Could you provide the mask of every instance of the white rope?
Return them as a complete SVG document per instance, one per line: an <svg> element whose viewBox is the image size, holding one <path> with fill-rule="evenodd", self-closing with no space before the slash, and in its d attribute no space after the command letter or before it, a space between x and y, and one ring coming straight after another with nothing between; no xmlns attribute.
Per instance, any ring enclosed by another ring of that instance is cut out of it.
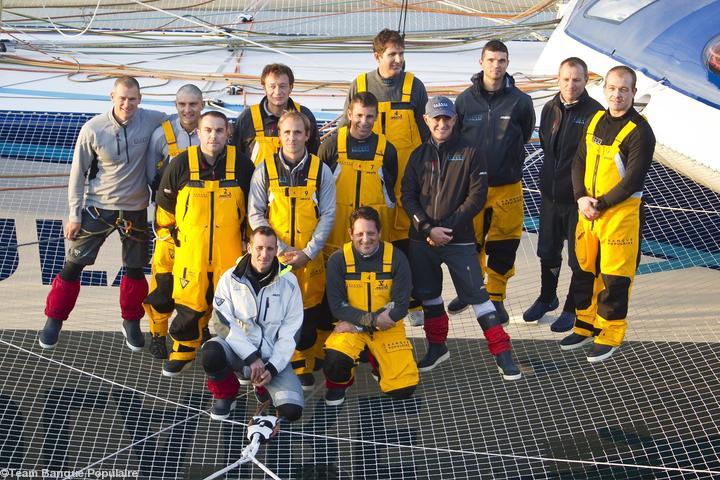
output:
<svg viewBox="0 0 720 480"><path fill-rule="evenodd" d="M71 38L75 38L81 36L87 32L90 28L95 18L100 6L101 0L98 0L92 16L86 27L82 31L77 34L73 35L68 35L62 32L54 23L49 15L45 16L54 29L60 34L65 37ZM46 6L44 0L42 6L44 11L46 10Z"/></svg>
<svg viewBox="0 0 720 480"><path fill-rule="evenodd" d="M220 477L226 473L250 461L254 463L274 480L282 480L278 476L262 463L255 458L260 446L259 435L254 435L251 443L246 446L241 453L241 457L235 462L207 477L203 480L211 480Z"/></svg>
<svg viewBox="0 0 720 480"><path fill-rule="evenodd" d="M277 49L267 46L216 27L209 23L201 22L191 18L181 16L150 4L145 3L141 0L132 0L133 2L145 7L178 19L210 30L216 33L236 39L266 50L282 55L297 61L303 64L316 66L318 65L309 64L303 59Z"/></svg>
<svg viewBox="0 0 720 480"><path fill-rule="evenodd" d="M648 465L598 461L580 460L567 459L550 457L496 453L484 451L472 451L444 448L419 446L415 445L406 445L395 443L370 441L358 439L345 438L291 431L280 430L280 433L285 433L298 436L333 440L387 447L401 448L456 454L507 458L548 462L580 464L595 466L599 465L606 466L655 470L669 472L692 473L698 473L720 475L720 470L712 470L696 469L676 467L664 467Z"/></svg>
<svg viewBox="0 0 720 480"><path fill-rule="evenodd" d="M41 358L50 362L91 377L100 381L137 393L141 394L147 397L162 401L195 412L206 413L204 410L185 405L139 390L99 376L89 372L84 371L75 367L65 364L61 362L8 342L4 340L0 339L0 343L14 348L25 353L38 358Z"/></svg>
<svg viewBox="0 0 720 480"><path fill-rule="evenodd" d="M696 473L720 475L720 470L709 470L674 467L665 467L614 462L593 461L568 459L549 457L494 453L490 452L460 450L382 442L355 439L279 430L290 435L373 445L448 453L467 454L479 456L497 457L540 461L590 465L596 465L655 470L669 472ZM36 353L0 339L0 343L14 348L30 355L46 360L107 383L156 399L199 413L208 413L203 410L188 406L144 392L98 376ZM237 421L223 420L227 422L239 425L245 425ZM248 461L239 462L242 458L234 463L235 467Z"/></svg>

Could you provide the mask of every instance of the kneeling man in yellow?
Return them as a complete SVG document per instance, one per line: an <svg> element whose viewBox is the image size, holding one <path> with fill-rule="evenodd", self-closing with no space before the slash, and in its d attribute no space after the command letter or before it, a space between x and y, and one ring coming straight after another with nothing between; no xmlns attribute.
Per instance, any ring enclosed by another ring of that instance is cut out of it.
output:
<svg viewBox="0 0 720 480"><path fill-rule="evenodd" d="M349 126L340 127L335 135L328 139L321 145L319 153L320 160L327 164L333 172L336 180L336 221L333 229L327 241L325 250L328 256L341 247L350 240L346 220L360 206L371 206L379 213L381 225L392 225L395 217L395 194L394 189L398 173L398 163L396 150L383 134L374 134L373 129L378 113L378 101L371 92L361 92L353 95L347 113Z"/></svg>
<svg viewBox="0 0 720 480"><path fill-rule="evenodd" d="M585 133L585 141L580 143L572 167L572 183L579 214L575 237L577 258L580 269L575 292L576 316L573 332L559 343L562 350L572 350L595 340L586 360L592 363L602 361L610 357L623 341L627 326L626 319L631 288L640 256L642 192L645 179L653 158L655 139L651 126L632 106L636 88L636 73L625 65L610 69L605 78L604 92L609 109L597 112L587 126Z"/></svg>
<svg viewBox="0 0 720 480"><path fill-rule="evenodd" d="M173 296L176 313L168 331L173 341L172 351L163 366L163 375L171 377L177 375L194 360L201 341L201 331L207 324L208 299L211 299L220 275L233 266L242 253L243 234L246 230L245 225L246 200L250 180L254 167L249 158L226 144L228 137L228 120L221 112L211 111L202 115L199 124L200 147L192 146L176 157L165 170L157 194L156 227L160 236L172 236L175 243L175 256L173 270Z"/></svg>
<svg viewBox="0 0 720 480"><path fill-rule="evenodd" d="M281 149L271 157L258 164L251 182L248 210L248 219L252 230L268 225L277 233L280 261L293 267L303 298L304 316L301 332L292 361L292 365L299 377L304 389L311 389L314 382L313 373L316 355L313 346L316 339L316 328L324 323L330 323L331 319L323 298L325 286L325 270L322 252L335 218L335 183L329 167L307 151L306 145L311 129L310 120L298 111L286 111L278 121L281 144Z"/></svg>
<svg viewBox="0 0 720 480"><path fill-rule="evenodd" d="M374 357L381 390L395 399L407 399L412 395L418 383L419 377L410 342L406 337L403 319L407 313L411 290L411 276L408 261L404 254L390 243L380 241L381 223L377 210L364 205L351 214L349 232L352 239L330 257L327 267L327 296L333 315L338 319L338 323L326 343L325 371L327 390L324 402L329 405L339 405L344 402L346 389L353 383L355 366L362 351L367 347Z"/></svg>

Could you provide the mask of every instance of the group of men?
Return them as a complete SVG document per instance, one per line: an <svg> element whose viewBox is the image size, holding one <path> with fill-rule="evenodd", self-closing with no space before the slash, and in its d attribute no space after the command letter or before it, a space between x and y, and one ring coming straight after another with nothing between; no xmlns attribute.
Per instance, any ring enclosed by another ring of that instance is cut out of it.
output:
<svg viewBox="0 0 720 480"><path fill-rule="evenodd" d="M121 237L124 274L120 288L122 330L130 350L141 351L146 343L138 321L148 313L152 355L163 361L163 376L178 376L200 353L215 401L210 414L219 420L229 416L241 384L252 384L259 402L271 401L281 417L293 422L303 414L303 390L313 389L315 369L324 369L327 405L342 405L360 359L367 359L382 391L397 400L411 397L420 377L451 357L447 345L450 315L471 307L504 380L518 380L522 375L512 356L504 303L523 227L522 169L535 118L531 97L520 91L507 71L510 53L502 42L493 39L481 50L480 71L455 102L443 96L429 98L422 82L405 68L403 36L386 28L372 43L378 68L353 80L338 131L321 144L313 113L290 98L294 82L292 70L281 63L265 66L260 79L267 96L241 113L233 130L224 113L203 110L202 92L193 85L182 86L176 96L177 116L140 109L140 86L133 77L118 78L111 94L113 109L83 125L75 150L69 185L70 216L64 231L70 243L67 261L54 280L44 308L48 321L38 337L42 348L53 348L79 294L81 269L93 263L104 240L117 229ZM540 178L542 196L538 245L541 268L541 293L522 317L530 323L558 307L557 289L563 243L567 240L573 280L562 312L552 330L573 332L559 343L565 351L593 342L587 357L590 362L606 360L623 341L630 288L639 256L641 191L653 155L654 137L648 123L633 109L636 75L627 67L613 67L605 78L606 111L584 91L589 76L585 62L573 56L559 66L559 93L543 108L539 136L546 155ZM416 363L403 321L414 310L414 325L422 322L428 344L425 355ZM447 266L458 296L445 307L442 293L442 263ZM155 237L150 286L143 275L151 229ZM156 205L154 222L149 228L146 213L152 189ZM207 325L214 315L217 335L211 338Z"/></svg>

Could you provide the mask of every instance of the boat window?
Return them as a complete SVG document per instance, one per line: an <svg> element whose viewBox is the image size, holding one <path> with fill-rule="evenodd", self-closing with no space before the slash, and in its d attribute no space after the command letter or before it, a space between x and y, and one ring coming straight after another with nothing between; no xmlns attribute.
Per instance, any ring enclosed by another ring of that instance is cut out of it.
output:
<svg viewBox="0 0 720 480"><path fill-rule="evenodd" d="M613 22L620 23L624 21L628 18L647 6L658 0L599 0L587 10L585 16L592 17Z"/></svg>

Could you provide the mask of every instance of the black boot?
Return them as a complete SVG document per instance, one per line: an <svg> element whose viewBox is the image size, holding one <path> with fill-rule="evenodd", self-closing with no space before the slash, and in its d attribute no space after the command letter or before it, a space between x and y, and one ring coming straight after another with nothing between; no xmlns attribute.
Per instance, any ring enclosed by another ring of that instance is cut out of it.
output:
<svg viewBox="0 0 720 480"><path fill-rule="evenodd" d="M421 372L426 372L430 371L443 362L449 359L450 355L446 344L444 343L429 343L428 349L424 357L417 363L418 369Z"/></svg>

